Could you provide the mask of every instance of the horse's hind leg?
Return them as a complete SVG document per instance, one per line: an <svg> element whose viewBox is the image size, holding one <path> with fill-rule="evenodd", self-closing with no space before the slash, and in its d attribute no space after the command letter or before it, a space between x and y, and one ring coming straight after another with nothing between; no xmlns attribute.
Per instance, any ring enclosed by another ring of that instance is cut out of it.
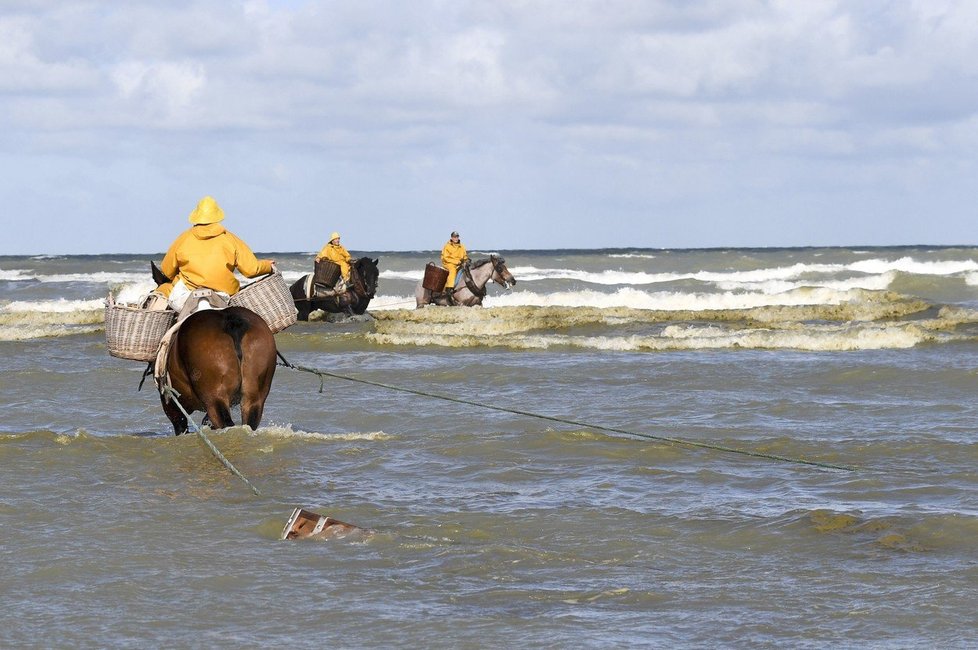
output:
<svg viewBox="0 0 978 650"><path fill-rule="evenodd" d="M264 403L260 400L256 400L249 402L243 401L241 406L242 410L242 423L247 425L253 430L257 430L260 424L263 414Z"/></svg>
<svg viewBox="0 0 978 650"><path fill-rule="evenodd" d="M268 371L256 377L247 372L243 372L242 398L241 407L242 423L250 426L253 430L257 430L263 416L264 405L271 388L275 367L273 358L268 367Z"/></svg>
<svg viewBox="0 0 978 650"><path fill-rule="evenodd" d="M212 429L222 429L235 426L231 413L229 404L223 401L212 401L206 406L207 417L210 421Z"/></svg>

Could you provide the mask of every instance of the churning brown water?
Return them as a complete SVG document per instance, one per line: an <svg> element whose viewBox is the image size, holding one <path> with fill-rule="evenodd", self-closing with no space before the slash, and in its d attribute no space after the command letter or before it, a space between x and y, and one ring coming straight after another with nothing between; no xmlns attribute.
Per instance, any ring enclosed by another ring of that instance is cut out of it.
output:
<svg viewBox="0 0 978 650"><path fill-rule="evenodd" d="M374 320L301 323L275 337L288 361L350 377L629 431L855 467L844 471L664 443L329 378L321 395L316 376L279 367L261 428L207 433L232 463L263 492L256 498L193 436L173 437L150 383L137 393L142 365L108 357L98 319L104 293L142 289L147 257L0 258L0 594L0 647L321 647L844 646L877 647L975 646L978 590L978 434L975 264L972 249L778 250L509 252L505 259L520 282L512 293L491 287L487 310L404 310L429 255L380 253L382 277ZM279 541L283 525L296 505L371 529L370 533L337 541ZM287 274L304 272L309 255L277 255Z"/></svg>

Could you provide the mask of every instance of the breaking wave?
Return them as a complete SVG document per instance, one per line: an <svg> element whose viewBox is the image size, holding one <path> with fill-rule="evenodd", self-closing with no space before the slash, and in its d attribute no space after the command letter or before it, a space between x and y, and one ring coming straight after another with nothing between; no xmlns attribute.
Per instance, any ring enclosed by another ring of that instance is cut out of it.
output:
<svg viewBox="0 0 978 650"><path fill-rule="evenodd" d="M626 252L605 255L604 269L588 270L559 267L572 262L549 256L536 257L533 264L510 267L520 284L510 292L491 284L482 309L416 309L412 289L393 283L394 293L377 295L368 310L376 319L372 325L350 335L381 345L496 346L530 349L561 347L601 350L655 350L753 348L828 350L902 348L978 337L978 316L964 304L948 308L904 293L948 295L948 290L978 285L978 262L969 259L924 261L907 256L886 259L879 257L844 263L786 263L760 268L677 271L675 257L662 263L669 271L626 270L630 259L669 256ZM41 273L25 268L0 270L0 281L46 283L36 289L37 299L0 302L0 342L93 332L102 328L104 304L100 289L80 284L65 291L48 283L100 283L122 303L136 304L155 287L147 273L131 271L83 273ZM383 270L381 280L420 282L424 268L408 270ZM285 272L286 282L293 283L306 273ZM28 295L22 286L11 288L10 297ZM740 257L734 264L757 266L757 262ZM933 277L953 277L949 283L935 284ZM78 298L39 299L62 293Z"/></svg>
<svg viewBox="0 0 978 650"><path fill-rule="evenodd" d="M599 271L588 271L566 268L543 268L532 266L510 266L510 270L519 281L564 280L606 286L637 286L689 281L696 281L724 288L752 288L769 291L784 291L786 285L776 284L788 282L793 286L820 286L833 287L846 286L878 290L887 288L899 273L935 276L954 276L978 273L978 262L970 260L956 261L918 261L908 256L894 260L878 259L863 260L846 264L816 264L804 263L751 270L676 272L651 273L642 271L628 271L608 269ZM420 281L423 275L423 268L405 271L386 270L380 273L381 279ZM608 256L613 258L646 257L651 259L655 256L621 254Z"/></svg>

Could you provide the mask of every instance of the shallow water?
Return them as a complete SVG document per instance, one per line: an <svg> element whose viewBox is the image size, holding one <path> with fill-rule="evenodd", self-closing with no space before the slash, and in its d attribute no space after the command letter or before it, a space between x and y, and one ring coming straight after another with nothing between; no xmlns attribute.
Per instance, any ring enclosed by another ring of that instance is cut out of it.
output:
<svg viewBox="0 0 978 650"><path fill-rule="evenodd" d="M487 310L372 310L377 320L301 323L276 336L281 352L293 363L378 383L632 432L852 467L844 471L669 443L327 378L321 395L317 376L279 367L259 431L239 427L207 435L263 495L255 497L192 436L173 437L150 384L137 392L143 364L108 357L99 323L101 294L135 290L145 259L0 259L0 325L23 334L0 341L0 520L3 524L0 641L2 647L216 646L298 645L467 647L572 646L975 646L978 523L974 384L978 359L971 315L976 293L967 249L721 251L505 253L519 283L511 293L495 286ZM287 517L296 505L371 529L369 534L331 541L278 541ZM381 254L381 306L410 298L426 254ZM690 288L622 284L640 274L718 275ZM833 282L874 281L902 267L879 289L841 289L819 302L801 302ZM806 287L772 291L767 283L796 265ZM277 256L297 279L308 256ZM746 271L756 279L737 290L717 286ZM120 274L95 281L86 276L115 261ZM678 311L639 304L653 300L685 304ZM43 279L9 279L18 268ZM70 304L59 313L42 301ZM617 285L596 282L616 273Z"/></svg>

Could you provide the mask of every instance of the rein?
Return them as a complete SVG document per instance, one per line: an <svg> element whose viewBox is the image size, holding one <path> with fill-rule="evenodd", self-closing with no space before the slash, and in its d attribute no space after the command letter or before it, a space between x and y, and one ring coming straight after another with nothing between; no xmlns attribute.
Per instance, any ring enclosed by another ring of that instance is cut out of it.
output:
<svg viewBox="0 0 978 650"><path fill-rule="evenodd" d="M162 394L173 402L178 408L186 419L189 426L193 431L204 443L221 464L233 474L244 482L256 496L261 496L261 492L223 455L195 422L190 415L184 408L179 399L181 396L179 392L169 386L164 386L161 390Z"/></svg>
<svg viewBox="0 0 978 650"><path fill-rule="evenodd" d="M324 378L329 377L399 392L461 404L579 427L692 448L704 449L745 456L833 470L856 471L860 468L855 466L810 460L804 458L784 456L776 454L675 437L645 433L564 418L540 414L520 409L510 408L414 389L349 376L290 363L281 353L277 352L279 358L284 366L294 370L306 372L319 376L320 382L320 393L324 392Z"/></svg>
<svg viewBox="0 0 978 650"><path fill-rule="evenodd" d="M369 299L374 297L373 293L367 289L363 276L358 266L354 265L351 269L351 277L354 292L362 298Z"/></svg>

